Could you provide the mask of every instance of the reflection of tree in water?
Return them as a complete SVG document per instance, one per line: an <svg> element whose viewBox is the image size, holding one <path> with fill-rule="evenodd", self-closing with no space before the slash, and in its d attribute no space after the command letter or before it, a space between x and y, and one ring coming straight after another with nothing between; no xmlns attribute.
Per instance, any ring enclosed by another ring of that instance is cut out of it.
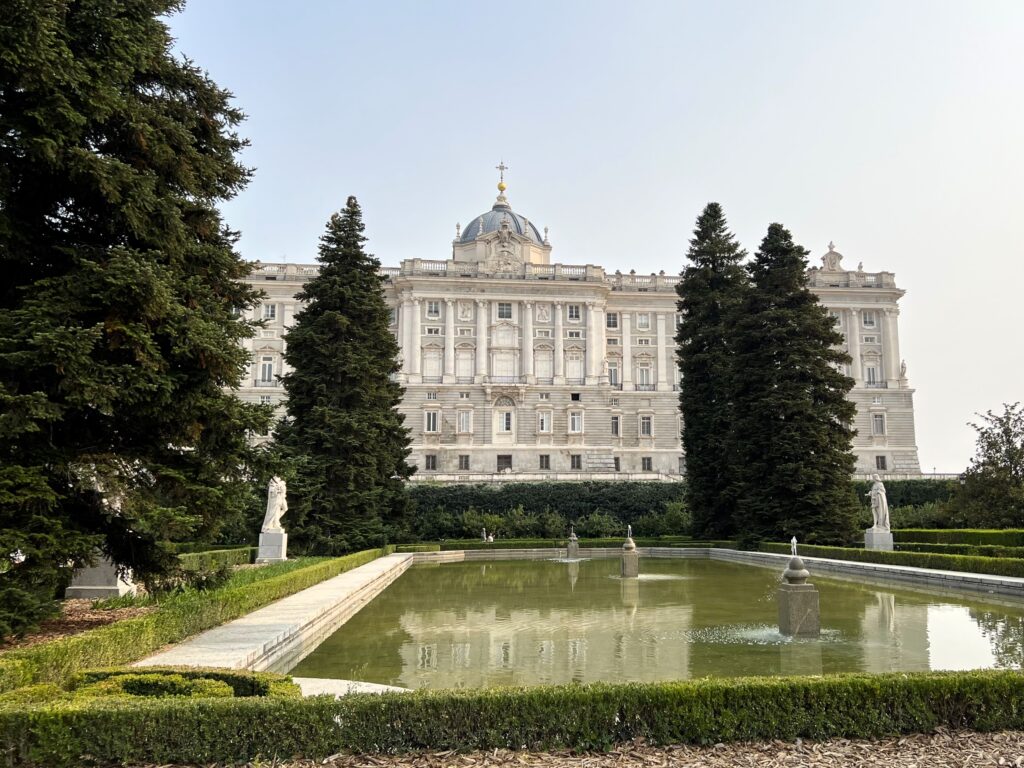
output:
<svg viewBox="0 0 1024 768"><path fill-rule="evenodd" d="M977 623L983 634L990 642L997 666L1003 668L1017 668L1024 667L1024 616L1008 615L1004 613L974 609L970 609L970 615Z"/></svg>

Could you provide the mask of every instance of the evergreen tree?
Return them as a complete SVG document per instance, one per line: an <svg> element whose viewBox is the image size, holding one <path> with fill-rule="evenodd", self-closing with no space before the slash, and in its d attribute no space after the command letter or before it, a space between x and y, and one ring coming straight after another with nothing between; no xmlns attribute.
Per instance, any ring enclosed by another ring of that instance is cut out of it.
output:
<svg viewBox="0 0 1024 768"><path fill-rule="evenodd" d="M180 7L172 0L76 1L7 0L0 33L0 337L0 635L22 630L53 609L53 596L68 576L68 561L84 562L95 547L142 576L163 571L177 561L158 543L169 538L215 537L225 515L236 514L248 500L247 468L253 456L245 431L265 429L269 409L245 405L223 388L237 385L248 359L238 342L252 332L236 315L257 298L241 281L248 269L234 250L235 235L224 228L215 205L243 188L250 174L235 158L244 143L233 130L243 116L229 104L230 95L189 62L171 55L172 40L162 18Z"/></svg>
<svg viewBox="0 0 1024 768"><path fill-rule="evenodd" d="M806 250L793 242L790 233L780 224L771 224L749 269L753 284L735 317L734 329L732 383L735 406L729 451L734 461L732 471L737 533L748 540L797 537L803 542L848 543L854 536L858 509L851 478L855 463L851 448L855 405L847 398L854 381L837 368L851 360L841 347L844 338L808 286Z"/></svg>
<svg viewBox="0 0 1024 768"><path fill-rule="evenodd" d="M297 298L306 303L287 334L286 360L293 371L282 377L287 394L287 416L279 424L275 440L294 468L289 502L290 532L299 548L308 552L334 554L381 544L404 524L409 503L403 482L415 471L407 462L410 438L398 408L404 390L391 378L398 370L398 344L389 329L390 312L385 300L379 260L363 251L363 217L355 197L349 197L345 210L332 216L319 246L320 274L308 281Z"/></svg>
<svg viewBox="0 0 1024 768"><path fill-rule="evenodd" d="M1003 528L1024 526L1024 411L1019 403L1003 404L1003 413L988 412L980 416L983 423L970 423L977 433L976 452L964 474L949 505L956 521L965 527L986 527Z"/></svg>
<svg viewBox="0 0 1024 768"><path fill-rule="evenodd" d="M736 304L741 301L747 286L746 274L741 264L745 254L729 230L720 204L710 202L698 218L688 253L689 261L677 286L679 312L683 315L676 336L680 374L680 405L683 423L682 439L686 470L686 501L692 515L695 535L722 537L732 534L732 503L729 496L731 464L726 448L733 417L728 382L733 369L731 362L733 338L729 327Z"/></svg>

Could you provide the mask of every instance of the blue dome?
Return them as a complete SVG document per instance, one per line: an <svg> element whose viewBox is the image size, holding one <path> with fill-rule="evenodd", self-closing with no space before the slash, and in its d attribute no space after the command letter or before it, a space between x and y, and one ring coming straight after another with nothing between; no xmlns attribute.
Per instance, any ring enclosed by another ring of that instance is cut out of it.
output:
<svg viewBox="0 0 1024 768"><path fill-rule="evenodd" d="M486 233L499 230L503 221L507 219L511 230L516 233L526 237L538 244L542 245L544 240L537 228L524 217L513 212L508 204L498 201L491 210L473 219L463 230L460 239L461 244L471 242Z"/></svg>

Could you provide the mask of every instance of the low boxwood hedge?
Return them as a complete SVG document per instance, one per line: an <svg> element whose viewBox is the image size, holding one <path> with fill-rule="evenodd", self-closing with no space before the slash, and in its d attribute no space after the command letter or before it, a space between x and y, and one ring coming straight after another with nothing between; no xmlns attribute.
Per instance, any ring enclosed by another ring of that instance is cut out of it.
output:
<svg viewBox="0 0 1024 768"><path fill-rule="evenodd" d="M0 692L37 682L66 683L74 674L91 667L104 667L130 663L154 652L166 644L178 642L194 634L247 614L256 609L375 559L381 554L381 550L369 550L342 557L319 561L306 567L300 567L271 578L249 581L206 591L190 591L166 600L153 612L97 629L23 649L9 651L0 656Z"/></svg>
<svg viewBox="0 0 1024 768"><path fill-rule="evenodd" d="M493 542L485 542L479 539L462 539L439 542L441 551L492 549L520 549L565 548L568 543L566 539L500 539ZM696 541L683 537L634 537L635 545L646 547L699 547L734 546L734 541ZM579 542L580 548L606 548L621 547L626 537L580 538Z"/></svg>
<svg viewBox="0 0 1024 768"><path fill-rule="evenodd" d="M1024 547L991 545L953 544L939 544L908 542L898 542L894 545L898 551L913 552L930 552L940 554L977 556L981 557L1024 558Z"/></svg>
<svg viewBox="0 0 1024 768"><path fill-rule="evenodd" d="M964 544L1010 546L1015 547L1024 546L1024 529L897 529L893 531L894 541L899 542L929 543L938 544Z"/></svg>
<svg viewBox="0 0 1024 768"><path fill-rule="evenodd" d="M0 745L9 766L75 766L85 759L98 764L231 763L255 759L320 758L338 753L394 753L419 750L550 749L601 750L639 738L653 744L698 743L828 737L865 738L933 730L940 726L986 731L1024 728L1024 677L1015 671L822 676L816 677L707 679L671 683L573 685L553 687L456 690L298 699L164 699L64 701L47 704L0 705Z"/></svg>
<svg viewBox="0 0 1024 768"><path fill-rule="evenodd" d="M239 565L253 563L258 548L252 547L241 547L179 554L178 558L184 570L198 570L219 567Z"/></svg>
<svg viewBox="0 0 1024 768"><path fill-rule="evenodd" d="M897 551L887 551L827 546L801 545L799 550L802 555L853 561L908 566L931 569L1017 577L1024 577L1024 559L985 557ZM761 544L760 551L788 554L790 550L790 544L765 542Z"/></svg>
<svg viewBox="0 0 1024 768"><path fill-rule="evenodd" d="M441 550L440 544L412 544L408 545L397 545L394 549L398 553L436 552Z"/></svg>

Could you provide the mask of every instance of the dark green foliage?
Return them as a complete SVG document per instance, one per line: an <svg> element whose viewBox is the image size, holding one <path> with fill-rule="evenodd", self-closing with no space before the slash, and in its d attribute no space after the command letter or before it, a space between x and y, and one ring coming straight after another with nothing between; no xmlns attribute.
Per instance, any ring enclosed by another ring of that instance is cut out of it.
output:
<svg viewBox="0 0 1024 768"><path fill-rule="evenodd" d="M1007 558L969 556L897 551L868 550L853 548L826 546L800 545L800 554L804 556L894 565L912 566L921 568L1017 577L1024 577L1024 560ZM790 544L762 542L760 546L761 551L783 554L789 554Z"/></svg>
<svg viewBox="0 0 1024 768"><path fill-rule="evenodd" d="M268 672L256 672L248 670L186 667L147 667L143 668L114 668L87 670L74 677L69 687L77 692L86 686L94 685L101 682L135 677L141 673L153 679L163 676L173 679L173 684L180 680L191 681L211 680L228 686L229 696L238 697L272 697L297 698L301 696L301 689L286 675ZM162 681L154 680L153 687L159 689ZM128 690L133 695L155 695L147 693L140 693ZM149 683L143 683L141 687L147 687Z"/></svg>
<svg viewBox="0 0 1024 768"><path fill-rule="evenodd" d="M0 706L0 745L12 766L78 766L85 754L98 764L208 764L296 758L317 759L344 752L390 754L411 751L521 749L534 750L605 750L637 739L658 745L780 739L869 738L947 728L989 731L1024 727L1024 677L1014 670L979 672L717 679L664 683L455 690L297 699L179 699L71 701L37 705Z"/></svg>
<svg viewBox="0 0 1024 768"><path fill-rule="evenodd" d="M567 535L570 525L597 511L612 516L617 522L616 532L624 532L627 524L632 523L636 531L645 535L690 534L690 521L683 502L685 491L683 483L633 482L533 483L469 484L442 485L419 483L410 485L409 494L416 511L412 521L412 537L425 540L434 540L477 536L483 527L502 536L517 536L555 538Z"/></svg>
<svg viewBox="0 0 1024 768"><path fill-rule="evenodd" d="M1024 411L1020 403L1004 404L1004 411L998 414L990 411L981 416L981 423L970 424L977 431L976 454L963 475L949 506L956 524L983 527L1019 527L1024 525Z"/></svg>
<svg viewBox="0 0 1024 768"><path fill-rule="evenodd" d="M162 601L156 611L104 627L0 655L0 692L36 682L64 683L82 670L92 667L128 664L154 652L166 644L178 642L194 634L239 617L270 603L373 560L381 554L381 550L370 550L335 559L306 561L301 559L235 573L224 587L203 592L189 591L173 595Z"/></svg>
<svg viewBox="0 0 1024 768"><path fill-rule="evenodd" d="M128 696L153 698L172 697L213 698L229 698L233 696L232 688L224 682L203 678L188 679L178 674L166 674L140 672L109 677L103 680L83 685L75 689L75 696L82 698L91 698L113 696Z"/></svg>
<svg viewBox="0 0 1024 768"><path fill-rule="evenodd" d="M856 461L851 449L856 406L847 398L854 381L836 368L851 361L840 348L844 338L808 286L806 249L796 244L781 224L771 224L749 269L752 284L733 316L732 365L724 384L732 387L734 407L728 448L733 484L730 494L735 503L734 530L747 541L794 536L804 542L847 543L855 536L858 507L850 480Z"/></svg>
<svg viewBox="0 0 1024 768"><path fill-rule="evenodd" d="M216 565L224 565L231 566L253 563L258 548L252 547L241 547L231 549L209 550L199 552L180 554L178 558L183 570L196 570Z"/></svg>
<svg viewBox="0 0 1024 768"><path fill-rule="evenodd" d="M890 506L890 522L891 526L902 528L944 528L951 527L952 521L948 505L941 503L929 502L919 506L907 507L898 507ZM869 510L861 509L862 528L865 528L872 524L872 518Z"/></svg>
<svg viewBox="0 0 1024 768"><path fill-rule="evenodd" d="M250 174L236 159L245 142L234 131L242 117L226 93L189 61L174 55L165 17L180 7L175 0L47 2L8 0L0 30L0 356L0 635L22 632L53 608L53 599L67 578L65 563L86 563L96 547L141 577L174 567L174 556L157 542L182 538L211 539L236 520L251 493L247 475L258 458L245 433L265 430L270 408L244 404L226 390L237 385L249 360L239 341L252 335L251 326L234 314L255 302L257 294L242 281L249 269L234 250L236 235L224 227L216 206L242 189Z"/></svg>
<svg viewBox="0 0 1024 768"><path fill-rule="evenodd" d="M289 497L289 533L298 550L315 553L335 554L385 543L389 532L394 536L405 528L409 505L403 481L415 471L407 462L410 436L397 409L404 390L390 377L399 371L397 342L389 329L389 311L384 296L379 260L363 251L363 223L357 199L349 196L345 209L331 217L319 248L320 273L306 283L297 298L306 303L287 334L286 360L293 370L283 377L288 415L277 425L276 442L294 468Z"/></svg>
<svg viewBox="0 0 1024 768"><path fill-rule="evenodd" d="M964 555L980 557L1011 558L1024 559L1024 547L1018 546L983 545L961 544L939 544L906 542L894 544L897 550L907 552L926 552L953 555Z"/></svg>
<svg viewBox="0 0 1024 768"><path fill-rule="evenodd" d="M951 498L959 484L956 480L885 480L886 494L890 509L897 507L919 507L931 503L944 503ZM853 482L856 497L865 509L870 509L870 502L867 495L872 485L871 481L858 480Z"/></svg>
<svg viewBox="0 0 1024 768"><path fill-rule="evenodd" d="M400 553L412 553L433 552L437 552L441 550L441 545L437 543L426 543L422 544L417 544L397 545L395 548L395 552Z"/></svg>
<svg viewBox="0 0 1024 768"><path fill-rule="evenodd" d="M171 551L180 555L218 550L240 549L251 548L248 544L215 544L192 542L173 542L166 545Z"/></svg>
<svg viewBox="0 0 1024 768"><path fill-rule="evenodd" d="M747 276L741 264L745 254L729 230L720 204L710 202L698 218L687 256L689 261L676 288L679 297L678 308L682 316L676 335L680 383L680 406L683 423L682 441L686 464L685 500L692 513L694 534L704 537L723 537L731 534L733 505L730 489L733 462L727 440L734 418L730 380L734 350L731 324L736 309L746 292Z"/></svg>
<svg viewBox="0 0 1024 768"><path fill-rule="evenodd" d="M1009 547L1024 547L1024 529L1008 529L998 530L976 529L893 529L894 541L902 542L953 544L990 545Z"/></svg>

